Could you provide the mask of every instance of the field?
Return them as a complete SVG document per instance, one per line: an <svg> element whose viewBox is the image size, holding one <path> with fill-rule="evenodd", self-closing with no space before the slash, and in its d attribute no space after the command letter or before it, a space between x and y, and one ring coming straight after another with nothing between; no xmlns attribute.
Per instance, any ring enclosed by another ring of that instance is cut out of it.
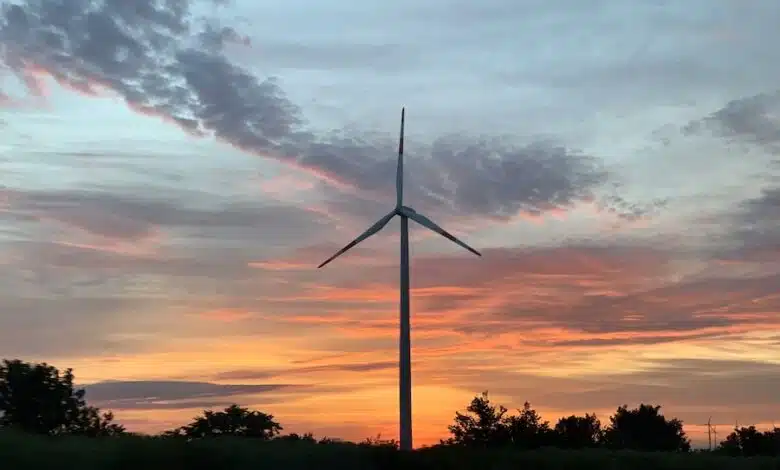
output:
<svg viewBox="0 0 780 470"><path fill-rule="evenodd" d="M265 442L228 438L188 443L169 439L130 437L102 439L72 438L48 438L0 433L0 468L4 470L40 470L55 469L104 470L185 470L215 469L226 470L276 469L295 470L308 469L371 470L378 469L501 470L519 469L534 470L573 469L626 470L703 469L711 470L742 469L768 470L780 469L780 458L732 458L703 453L682 455L658 453L616 452L600 450L571 451L548 449L536 451L488 450L483 451L451 448L424 449L406 455L391 449L343 444L313 444L305 442Z"/></svg>

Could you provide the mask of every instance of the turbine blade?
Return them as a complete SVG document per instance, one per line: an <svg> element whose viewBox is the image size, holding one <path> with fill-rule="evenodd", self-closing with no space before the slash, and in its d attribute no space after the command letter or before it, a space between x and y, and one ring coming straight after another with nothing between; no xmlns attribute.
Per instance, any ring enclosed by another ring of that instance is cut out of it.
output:
<svg viewBox="0 0 780 470"><path fill-rule="evenodd" d="M318 268L321 268L332 261L339 256L358 244L362 241L377 233L396 215L395 210L379 220L363 233L332 256L319 265Z"/></svg>
<svg viewBox="0 0 780 470"><path fill-rule="evenodd" d="M397 165L396 186L397 206L400 207L403 202L403 171L404 173L403 156L405 113L405 108L402 107L400 132L399 137L398 156Z"/></svg>
<svg viewBox="0 0 780 470"><path fill-rule="evenodd" d="M483 256L477 250L471 247L448 232L427 217L407 207L403 207L399 212L405 216L426 228L427 228L439 234L455 243L478 256Z"/></svg>

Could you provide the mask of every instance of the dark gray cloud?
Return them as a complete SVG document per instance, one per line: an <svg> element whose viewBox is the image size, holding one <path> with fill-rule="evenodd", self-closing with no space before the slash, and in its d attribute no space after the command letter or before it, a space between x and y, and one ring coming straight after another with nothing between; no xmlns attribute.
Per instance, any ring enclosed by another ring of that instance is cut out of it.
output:
<svg viewBox="0 0 780 470"><path fill-rule="evenodd" d="M107 381L84 386L88 402L114 409L171 409L224 407L239 401L251 400L253 395L273 395L306 388L305 386L280 384L229 384L225 385L205 382L179 381Z"/></svg>
<svg viewBox="0 0 780 470"><path fill-rule="evenodd" d="M741 211L738 216L744 224L760 225L770 223L776 224L780 223L780 187L777 188L766 188L762 190L760 196L745 201L740 204Z"/></svg>
<svg viewBox="0 0 780 470"><path fill-rule="evenodd" d="M315 135L305 129L298 108L286 98L278 83L272 79L263 81L227 60L222 49L227 38L237 38L236 32L192 15L191 3L183 0L152 1L144 0L131 10L118 1L76 1L64 3L30 0L19 4L3 3L0 36L3 47L2 58L6 65L23 77L30 73L29 63L44 69L64 84L89 94L97 87L108 87L119 93L134 109L161 116L190 132L211 135L247 151L275 158L367 192L391 187L393 138L379 139L373 136ZM487 216L505 216L519 211L542 212L551 208L566 207L579 200L591 199L608 177L596 158L547 142L518 145L495 139L474 139L442 137L427 149L427 158L417 160L410 185L411 197L426 202L453 201L455 211Z"/></svg>
<svg viewBox="0 0 780 470"><path fill-rule="evenodd" d="M780 188L777 184L780 152L780 89L732 100L720 109L701 119L692 121L682 128L683 133L689 135L708 133L723 139L729 145L742 146L736 153L748 165L758 163L755 179L748 183L749 187L756 189L756 195L743 200L713 216L713 220L724 228L715 241L714 258L726 261L756 261L771 262L777 260L780 246ZM746 157L747 152L751 147L760 150Z"/></svg>
<svg viewBox="0 0 780 470"><path fill-rule="evenodd" d="M759 196L742 202L736 215L740 229L746 233L746 242L750 244L751 238L763 241L762 245L777 249L780 238L780 187L769 187L762 190Z"/></svg>
<svg viewBox="0 0 780 470"><path fill-rule="evenodd" d="M398 366L397 361L382 361L378 362L341 364L333 364L319 365L281 370L257 370L251 369L227 371L213 375L215 380L259 380L282 377L306 375L327 372L357 372L355 373L378 371L393 369Z"/></svg>
<svg viewBox="0 0 780 470"><path fill-rule="evenodd" d="M727 228L723 238L723 243L713 252L713 258L728 262L756 263L769 268L774 267L780 271L780 266L771 263L780 263L780 187L766 187L760 191L758 196L740 201L732 210L720 215L719 219Z"/></svg>
<svg viewBox="0 0 780 470"><path fill-rule="evenodd" d="M778 118L780 111L780 90L778 90L737 99L730 101L722 108L700 120L692 121L683 128L683 134L694 134L706 132L731 140L741 141L759 145L775 154L780 154L780 118Z"/></svg>

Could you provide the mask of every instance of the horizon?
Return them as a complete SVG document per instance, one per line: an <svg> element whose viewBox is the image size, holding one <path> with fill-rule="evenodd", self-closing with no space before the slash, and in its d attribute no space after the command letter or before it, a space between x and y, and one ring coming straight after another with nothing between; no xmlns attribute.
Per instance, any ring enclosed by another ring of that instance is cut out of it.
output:
<svg viewBox="0 0 780 470"><path fill-rule="evenodd" d="M711 415L721 441L736 424L769 428L780 414L780 297L780 87L780 50L773 46L780 4L693 0L685 5L601 0L595 9L570 0L528 3L488 0L479 6L457 0L309 4L211 0L179 2L188 8L165 9L140 0L135 10L77 0L57 8L43 0L0 1L0 170L0 263L4 265L0 299L0 356L72 368L90 403L111 411L129 431L156 432L183 424L202 410L236 403L274 415L287 431L351 439L398 437L398 222L394 221L321 271L316 266L393 207L399 110L406 107L404 201L482 253L482 260L414 223L410 225L414 446L436 443L473 396L487 389L492 400L514 410L527 401L550 423L570 414L596 413L604 424L619 405L658 404L666 416L681 418L695 446L707 441L706 422Z"/></svg>

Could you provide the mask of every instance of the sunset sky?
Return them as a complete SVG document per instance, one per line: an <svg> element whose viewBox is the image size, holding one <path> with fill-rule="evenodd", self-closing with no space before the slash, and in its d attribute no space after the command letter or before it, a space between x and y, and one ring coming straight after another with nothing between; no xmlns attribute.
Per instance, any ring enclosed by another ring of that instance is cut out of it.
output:
<svg viewBox="0 0 780 470"><path fill-rule="evenodd" d="M355 439L397 436L398 221L320 271L315 267L393 207L395 144L401 106L407 106L407 202L484 253L480 259L441 238L412 225L412 344L415 445L435 443L474 395L488 389L492 399L514 409L527 400L552 423L565 414L595 412L604 420L621 404L654 403L685 422L687 431L701 443L709 416L723 438L735 423L767 427L780 418L780 34L780 2L717 0L395 0L329 1L195 0L0 0L0 356L73 368L91 403L111 410L130 430L154 432L183 424L203 409L238 403L273 414L288 431Z"/></svg>

